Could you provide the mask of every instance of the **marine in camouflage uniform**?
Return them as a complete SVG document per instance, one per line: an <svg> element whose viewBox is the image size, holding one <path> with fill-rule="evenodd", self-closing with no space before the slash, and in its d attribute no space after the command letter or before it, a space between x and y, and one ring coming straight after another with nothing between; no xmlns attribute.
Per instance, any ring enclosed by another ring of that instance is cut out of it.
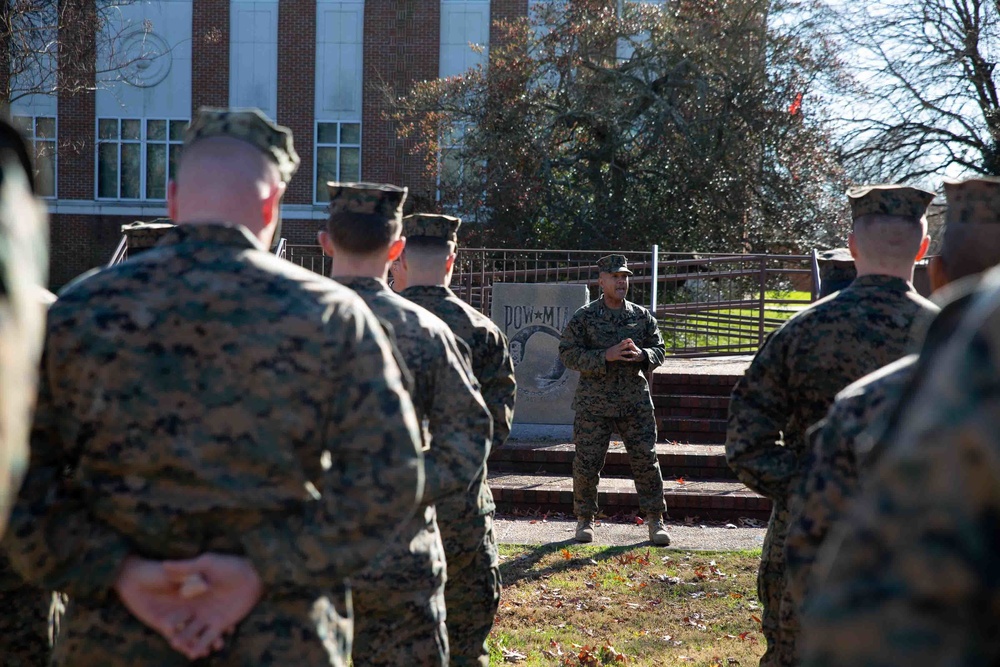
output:
<svg viewBox="0 0 1000 667"><path fill-rule="evenodd" d="M784 639L794 641L797 636L801 606L808 597L809 578L818 552L831 528L844 514L858 487L862 463L881 440L889 415L912 380L919 359L911 355L863 378L840 393L826 418L813 427L810 459L806 467L799 509L793 512L785 549L786 567L786 588L782 603L781 620ZM998 206L983 206L974 219L964 219L966 208L959 204L948 206L940 255L931 259L929 271L936 301L946 304L929 329L924 345L934 347L953 332L967 308L970 295L983 272L1000 262L1000 191L1000 181L993 179L971 179L957 183L946 183L945 190L952 203L966 201L973 192L978 200L993 196Z"/></svg>
<svg viewBox="0 0 1000 667"><path fill-rule="evenodd" d="M259 231L226 222L177 225L152 251L92 276L64 293L49 313L38 407L31 436L32 462L13 512L8 553L14 566L30 581L69 593L70 600L53 653L53 665L187 665L189 660L127 610L113 590L122 561L132 554L156 560L191 558L208 552L249 558L265 592L221 650L199 665L346 665L350 649L350 596L344 580L370 562L394 527L412 513L423 489L419 426L389 344L371 310L349 289L267 253L264 242L274 222L264 214L251 222ZM187 132L172 208L187 192L220 186L184 181L188 169L199 171L197 151L262 150L277 166L280 179L287 182L297 161L288 130L274 126L260 112L201 109ZM235 163L226 183L243 175ZM269 198L280 192L276 176ZM244 186L257 193L258 181Z"/></svg>
<svg viewBox="0 0 1000 667"><path fill-rule="evenodd" d="M781 639L780 606L784 583L784 544L789 518L789 507L794 504L808 450L806 430L825 415L838 392L857 379L904 356L915 348L919 321L937 311L937 307L917 294L910 283L902 277L869 273L859 268L859 276L845 289L800 312L768 337L731 395L726 444L727 461L744 485L772 499L772 512L763 548L758 580L758 595L764 607L762 629L768 644L761 666L793 664L788 641ZM894 185L854 189L848 193L857 235L860 225L884 224L872 216L892 216L893 224L911 224L913 238L921 238L925 229L921 221L934 193ZM914 260L907 260L911 272Z"/></svg>
<svg viewBox="0 0 1000 667"><path fill-rule="evenodd" d="M447 623L452 666L489 665L485 643L493 624L499 603L501 587L498 554L493 526L495 507L484 470L463 497L447 498L437 503L438 518L448 563L448 579L446 587ZM504 334L492 321L458 298L446 285L451 276L449 271L441 284L422 284L411 282L401 295L433 313L445 322L456 336L467 344L471 352L473 373L480 383L482 396L492 415L494 428L491 449L502 447L510 431L516 390L513 366ZM404 235L408 239L403 262L410 262L416 247L423 245L440 246L444 257L453 256L460 219L449 216L418 214L404 218Z"/></svg>
<svg viewBox="0 0 1000 667"><path fill-rule="evenodd" d="M436 315L391 291L385 281L388 263L404 246L400 239L402 206L407 190L389 185L329 183L330 215L326 230L320 233L320 243L333 258L332 277L357 292L377 316L390 324L403 359L415 383L411 393L417 415L425 427L425 491L422 507L366 569L351 579L355 619L353 659L354 667L445 666L449 664L448 640L445 622L445 555L433 502L450 498L463 504L472 483L480 480L490 446L492 431L490 414L483 401L470 364L468 349Z"/></svg>
<svg viewBox="0 0 1000 667"><path fill-rule="evenodd" d="M1000 659L996 606L998 588L995 571L1000 549L997 544L1000 510L996 409L1000 330L998 313L1000 276L995 268L980 281L974 276L949 286L949 300L933 323L918 361L911 367L908 385L885 418L887 426L863 461L860 486L843 519L832 528L819 553L809 591L803 606L801 646L804 665L963 665L996 664ZM1000 181L994 178L945 183L948 211L942 259L947 260L949 233L957 231L992 248L992 253L975 248L980 258L999 259L996 226L1000 221Z"/></svg>
<svg viewBox="0 0 1000 667"><path fill-rule="evenodd" d="M560 359L565 366L581 373L572 407L575 411L573 434L575 449L573 466L574 510L578 519L577 540L590 542L593 538L593 521L598 512L598 487L612 433L616 431L621 435L628 453L642 512L649 526L650 537L656 544L669 545L670 538L662 521L666 508L663 496L663 480L656 452L656 424L649 384L652 372L665 361L665 346L655 318L647 309L626 300L629 271L624 255L613 254L598 260L603 296L578 309L564 329L559 346ZM605 354L611 348L620 346L630 340L629 356L611 361ZM609 302L618 294L615 305Z"/></svg>
<svg viewBox="0 0 1000 667"><path fill-rule="evenodd" d="M0 121L0 535L5 528L10 509L28 462L28 437L37 381L37 368L44 332L45 305L40 297L47 272L46 243L47 229L44 209L31 192L31 166L26 147L17 130L5 122ZM4 556L0 554L0 656L3 664L12 667L45 665L49 654L48 623L49 593L26 582L12 569Z"/></svg>

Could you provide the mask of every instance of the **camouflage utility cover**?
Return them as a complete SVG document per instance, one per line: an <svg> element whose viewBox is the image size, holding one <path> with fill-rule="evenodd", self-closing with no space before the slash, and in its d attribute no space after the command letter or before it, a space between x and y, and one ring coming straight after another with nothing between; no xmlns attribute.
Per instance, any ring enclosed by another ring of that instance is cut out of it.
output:
<svg viewBox="0 0 1000 667"><path fill-rule="evenodd" d="M919 220L924 216L935 196L933 192L906 186L888 185L867 185L849 189L847 193L854 219L867 215L882 215L903 217Z"/></svg>
<svg viewBox="0 0 1000 667"><path fill-rule="evenodd" d="M403 235L407 237L425 237L440 238L457 244L457 232L461 225L461 219L453 216L434 214L421 214L406 216L403 220Z"/></svg>
<svg viewBox="0 0 1000 667"><path fill-rule="evenodd" d="M365 183L327 182L330 203L329 210L331 218L343 215L359 215L372 216L381 220L395 220L401 223L403 206L408 192L407 188L385 184Z"/></svg>
<svg viewBox="0 0 1000 667"><path fill-rule="evenodd" d="M256 108L243 109L202 107L198 109L184 136L185 149L200 139L216 137L224 137L242 140L256 147L271 159L277 166L283 182L288 183L299 167L300 159L293 146L292 132L286 127L280 126L271 121L263 112Z"/></svg>
<svg viewBox="0 0 1000 667"><path fill-rule="evenodd" d="M597 266L600 272L611 273L616 273L620 272L632 275L632 271L628 269L626 259L624 255L616 254L612 254L600 258L597 262Z"/></svg>

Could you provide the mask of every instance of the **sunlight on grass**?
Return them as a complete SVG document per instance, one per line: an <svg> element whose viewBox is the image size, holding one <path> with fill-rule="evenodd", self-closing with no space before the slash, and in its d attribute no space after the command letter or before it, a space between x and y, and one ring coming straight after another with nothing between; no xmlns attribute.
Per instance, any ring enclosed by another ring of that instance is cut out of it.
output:
<svg viewBox="0 0 1000 667"><path fill-rule="evenodd" d="M504 591L496 624L490 638L491 665L508 664L562 666L621 664L634 665L755 665L763 651L759 620L760 608L755 592L760 551L736 552L688 552L647 548L545 545L531 546L501 545Z"/></svg>

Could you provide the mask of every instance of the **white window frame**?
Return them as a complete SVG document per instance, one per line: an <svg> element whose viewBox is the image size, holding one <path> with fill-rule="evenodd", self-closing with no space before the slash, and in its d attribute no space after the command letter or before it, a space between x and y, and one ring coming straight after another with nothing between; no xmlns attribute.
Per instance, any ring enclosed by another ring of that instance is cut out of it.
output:
<svg viewBox="0 0 1000 667"><path fill-rule="evenodd" d="M172 138L170 132L173 125L178 124L185 128L191 121L180 118L148 118L132 116L103 116L95 119L94 190L95 201L146 201L161 202L166 200L166 186L170 179L170 149L175 146L179 150L183 143L182 137ZM138 145L140 153L139 197L124 197L121 192L122 148L123 144ZM166 161L165 169L164 198L147 196L148 153L151 145L166 145L165 157ZM106 144L117 145L117 173L116 196L102 196L100 192L100 157L101 147ZM139 139L122 139L122 125L123 121L138 121L140 125ZM117 137L113 139L102 139L100 128L102 121L117 121ZM149 139L148 128L150 122L166 122L164 139Z"/></svg>
<svg viewBox="0 0 1000 667"><path fill-rule="evenodd" d="M38 196L47 199L56 199L58 195L58 139L59 131L57 115L38 114L34 115L18 114L14 113L12 119L14 124L30 144L32 149L32 156L35 173L36 190L39 183L39 144L50 144L52 167L52 194L44 194L39 191ZM37 127L39 119L49 119L53 121L54 131L53 136L49 137L38 136ZM30 121L30 132L28 132L25 121Z"/></svg>
<svg viewBox="0 0 1000 667"><path fill-rule="evenodd" d="M363 128L361 119L354 120L316 120L314 124L313 153L313 163L314 187L313 200L315 204L320 205L328 203L328 194L325 188L325 182L321 183L318 169L319 163L319 153L321 148L337 148L337 172L336 177L330 180L339 181L343 180L341 172L341 148L357 148L359 162L357 180L362 181L361 164L363 137ZM320 125L332 124L337 125L337 143L319 143L319 131ZM340 143L342 126L346 124L358 126L358 143Z"/></svg>

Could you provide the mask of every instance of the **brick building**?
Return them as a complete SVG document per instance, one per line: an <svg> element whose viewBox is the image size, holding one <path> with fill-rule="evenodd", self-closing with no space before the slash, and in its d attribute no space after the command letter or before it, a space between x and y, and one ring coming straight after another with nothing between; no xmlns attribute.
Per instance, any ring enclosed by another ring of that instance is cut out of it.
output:
<svg viewBox="0 0 1000 667"><path fill-rule="evenodd" d="M121 224L166 216L166 183L191 111L202 105L257 106L293 131L302 166L290 186L283 209L283 235L292 243L314 243L318 221L325 217L325 180L362 180L404 183L419 197L435 198L436 185L385 116L385 90L403 94L414 81L457 74L485 58L485 51L470 49L470 43L489 47L491 21L526 15L529 0L141 0L116 9L109 21L99 20L89 2L64 2L78 11L59 37L60 44L86 45L60 61L59 80L86 83L84 92L25 97L12 103L11 113L44 153L55 157L39 161L40 181L49 199L51 218L52 287L57 288L81 272L107 261L119 240ZM127 64L110 72L108 62ZM98 33L115 35L110 41L97 38Z"/></svg>

